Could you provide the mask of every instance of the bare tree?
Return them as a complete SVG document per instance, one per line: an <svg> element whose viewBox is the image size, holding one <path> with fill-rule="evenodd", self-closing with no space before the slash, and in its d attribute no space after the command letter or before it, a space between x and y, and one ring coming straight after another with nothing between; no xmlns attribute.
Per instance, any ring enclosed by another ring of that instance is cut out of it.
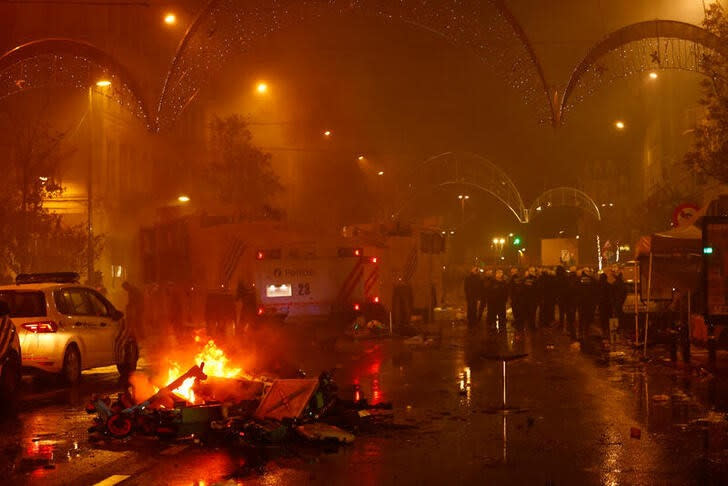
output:
<svg viewBox="0 0 728 486"><path fill-rule="evenodd" d="M0 145L6 155L3 189L0 194L0 273L18 273L30 271L81 270L84 266L87 243L86 233L82 226L68 226L63 224L61 215L50 213L43 205L43 201L62 195L63 189L58 181L63 162L72 155L73 150L64 144L65 134L55 130L39 118L18 122L18 118L0 120ZM99 236L96 243L99 248L102 240Z"/></svg>
<svg viewBox="0 0 728 486"><path fill-rule="evenodd" d="M702 61L703 67L709 77L702 84L703 95L700 102L705 108L705 115L695 128L695 137L693 147L685 156L685 162L691 170L696 170L709 176L723 183L728 183L728 91L725 86L728 81L728 59L717 53L704 54ZM728 43L728 18L724 9L717 3L710 6L706 13L706 17L703 23L705 28Z"/></svg>
<svg viewBox="0 0 728 486"><path fill-rule="evenodd" d="M219 202L232 205L242 212L254 213L269 209L273 199L282 189L280 181L271 166L271 155L262 151L252 144L252 135L245 120L240 115L232 115L225 118L215 117L210 125L209 163L204 169L204 179L207 183L208 192Z"/></svg>

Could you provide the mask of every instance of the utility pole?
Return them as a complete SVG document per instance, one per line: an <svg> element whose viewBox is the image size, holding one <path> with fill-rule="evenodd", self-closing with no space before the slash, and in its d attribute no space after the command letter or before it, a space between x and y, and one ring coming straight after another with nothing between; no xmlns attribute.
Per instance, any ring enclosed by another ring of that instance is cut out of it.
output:
<svg viewBox="0 0 728 486"><path fill-rule="evenodd" d="M93 173L94 145L93 92L93 86L89 86L88 91L88 116L89 138L89 148L87 172L87 266L87 277L89 285L97 285L93 282L94 276L94 253L93 220Z"/></svg>

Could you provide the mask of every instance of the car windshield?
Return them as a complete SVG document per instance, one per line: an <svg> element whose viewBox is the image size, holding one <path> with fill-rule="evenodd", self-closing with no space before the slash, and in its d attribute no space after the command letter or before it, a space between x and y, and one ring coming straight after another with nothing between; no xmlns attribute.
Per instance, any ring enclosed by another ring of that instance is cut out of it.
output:
<svg viewBox="0 0 728 486"><path fill-rule="evenodd" d="M44 294L38 291L28 291L2 290L0 293L0 300L6 302L10 309L10 316L14 318L37 317L41 317L46 316L46 304Z"/></svg>

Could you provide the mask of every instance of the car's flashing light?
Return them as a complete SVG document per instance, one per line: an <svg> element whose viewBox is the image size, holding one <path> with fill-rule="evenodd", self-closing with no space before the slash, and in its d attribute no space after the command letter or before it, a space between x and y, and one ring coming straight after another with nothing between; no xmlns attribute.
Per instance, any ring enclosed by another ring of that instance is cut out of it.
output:
<svg viewBox="0 0 728 486"><path fill-rule="evenodd" d="M361 307L360 304L356 303L353 306L354 311L359 311Z"/></svg>
<svg viewBox="0 0 728 486"><path fill-rule="evenodd" d="M376 264L377 262L378 264L378 258L376 257L371 257L370 259L370 263Z"/></svg>
<svg viewBox="0 0 728 486"><path fill-rule="evenodd" d="M21 327L27 331L33 333L37 334L48 333L53 333L57 332L58 327L56 323L52 321L43 321L41 322L36 322L24 323Z"/></svg>
<svg viewBox="0 0 728 486"><path fill-rule="evenodd" d="M262 316L265 312L265 309L263 307L259 307L257 310L257 314L258 316Z"/></svg>
<svg viewBox="0 0 728 486"><path fill-rule="evenodd" d="M379 303L380 302L380 298L377 296L376 295L373 299L374 304L375 303Z"/></svg>
<svg viewBox="0 0 728 486"><path fill-rule="evenodd" d="M265 256L264 252L262 251L257 251L256 255L256 259L259 260L263 260Z"/></svg>

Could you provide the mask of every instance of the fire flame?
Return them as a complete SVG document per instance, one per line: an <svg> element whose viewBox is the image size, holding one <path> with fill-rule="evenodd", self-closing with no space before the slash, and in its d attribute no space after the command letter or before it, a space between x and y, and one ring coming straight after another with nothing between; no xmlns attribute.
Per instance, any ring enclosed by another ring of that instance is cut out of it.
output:
<svg viewBox="0 0 728 486"><path fill-rule="evenodd" d="M225 354L223 350L218 347L213 340L209 340L202 349L195 357L195 362L198 366L204 362L205 364L204 370L205 374L211 377L234 378L240 377L243 373L242 368L235 368L230 365L230 360ZM174 394L190 403L194 404L196 400L193 388L196 378L192 377L185 380L181 386L172 391ZM171 383L179 377L184 372L177 362L170 362L168 373L167 385ZM199 342L198 335L194 341Z"/></svg>

